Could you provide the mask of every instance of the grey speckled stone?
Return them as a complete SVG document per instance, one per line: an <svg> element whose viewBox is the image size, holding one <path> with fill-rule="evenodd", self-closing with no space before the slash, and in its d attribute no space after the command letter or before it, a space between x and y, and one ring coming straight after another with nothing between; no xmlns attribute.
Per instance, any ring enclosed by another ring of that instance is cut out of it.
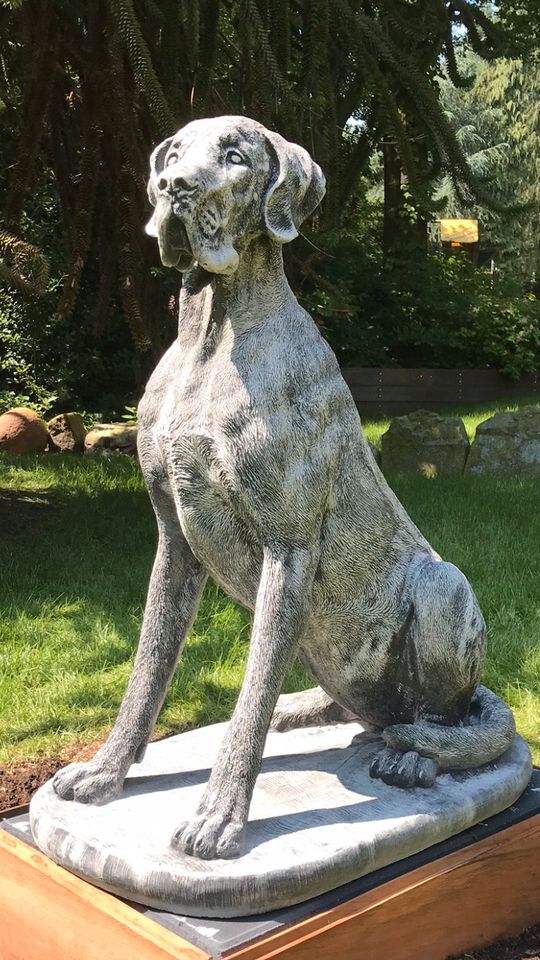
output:
<svg viewBox="0 0 540 960"><path fill-rule="evenodd" d="M139 461L156 516L159 535L133 671L111 733L90 763L70 764L55 775L52 788L62 799L96 805L119 796L128 768L145 750L209 578L254 615L243 683L231 719L194 818L186 822L182 808L171 841L178 851L204 859L240 857L267 732L290 666L296 656L319 689L308 691L298 713L305 727L329 722L321 713L343 711L381 730L384 743L370 767L371 775L401 788L429 787L444 771L472 769L500 758L514 741L515 723L509 707L479 683L485 658L486 626L472 588L463 573L433 550L401 505L376 464L362 431L356 406L332 352L286 282L282 252L323 198L326 183L321 169L303 148L241 115L194 120L157 146L151 155L148 197L155 210L146 231L157 239L162 263L183 273L177 337L152 374L137 410ZM427 437L439 457L444 449L441 419L418 413L432 425Z"/></svg>
<svg viewBox="0 0 540 960"><path fill-rule="evenodd" d="M464 468L469 448L469 443L463 422L459 417L442 416L432 411L419 410L393 419L388 430L381 437L382 461L382 469L386 472L419 472L427 476L435 476L441 473L461 473Z"/></svg>
<svg viewBox="0 0 540 960"><path fill-rule="evenodd" d="M522 476L540 477L540 406L526 406L515 412L500 412L478 425L475 439L472 445L466 467L467 472L474 474L496 473L501 472Z"/></svg>
<svg viewBox="0 0 540 960"><path fill-rule="evenodd" d="M247 916L298 903L431 846L510 806L525 789L531 774L530 753L520 737L498 761L476 770L443 774L430 789L403 790L370 778L367 769L381 742L377 735L364 733L359 722L315 727L268 735L262 770L256 784L247 831L245 853L235 860L199 860L170 847L171 832L181 818L192 818L225 730L225 724L202 728L150 745L143 763L131 767L122 796L99 807L61 800L54 792L50 781L38 790L29 808L35 843L54 860L100 886L129 899L183 914L205 917Z"/></svg>

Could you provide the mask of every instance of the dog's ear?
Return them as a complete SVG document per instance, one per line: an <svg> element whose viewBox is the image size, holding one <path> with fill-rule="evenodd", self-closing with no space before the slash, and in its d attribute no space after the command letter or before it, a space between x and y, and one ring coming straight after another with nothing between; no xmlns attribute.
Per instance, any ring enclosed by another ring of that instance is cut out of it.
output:
<svg viewBox="0 0 540 960"><path fill-rule="evenodd" d="M265 131L271 160L272 172L266 193L263 199L263 217L268 234L275 241L282 244L289 242L297 237L301 224L316 208L325 194L325 178L320 167L312 159L306 149L287 141L279 135L271 131Z"/></svg>
<svg viewBox="0 0 540 960"><path fill-rule="evenodd" d="M161 143L152 153L150 159L150 176L148 181L147 190L148 198L153 207L156 206L158 198L157 183L158 179L164 168L165 158L174 137L170 137ZM145 228L145 232L150 236L157 238L157 229L153 215Z"/></svg>

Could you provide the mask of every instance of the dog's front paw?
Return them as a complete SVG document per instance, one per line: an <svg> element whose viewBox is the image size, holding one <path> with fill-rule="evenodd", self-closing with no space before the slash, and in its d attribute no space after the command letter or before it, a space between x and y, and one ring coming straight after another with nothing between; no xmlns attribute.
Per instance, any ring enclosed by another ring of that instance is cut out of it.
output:
<svg viewBox="0 0 540 960"><path fill-rule="evenodd" d="M124 778L117 770L104 767L94 762L88 763L77 763L71 764L57 772L52 781L53 789L60 798L67 800L74 800L85 803L101 804L119 795L122 789Z"/></svg>
<svg viewBox="0 0 540 960"><path fill-rule="evenodd" d="M242 854L245 829L245 823L233 818L214 813L209 815L203 814L196 816L193 821L181 825L174 833L171 841L173 846L187 854L203 859L233 858L238 857Z"/></svg>

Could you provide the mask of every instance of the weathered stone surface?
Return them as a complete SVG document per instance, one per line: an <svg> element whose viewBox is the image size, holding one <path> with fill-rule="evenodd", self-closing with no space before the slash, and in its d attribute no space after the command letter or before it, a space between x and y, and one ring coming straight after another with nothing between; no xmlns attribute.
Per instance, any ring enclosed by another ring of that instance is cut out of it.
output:
<svg viewBox="0 0 540 960"><path fill-rule="evenodd" d="M441 473L461 473L464 468L469 447L469 442L462 419L455 417L445 417L430 411L419 410L393 419L388 430L382 437L382 467L385 472L420 472L427 476L434 476Z"/></svg>
<svg viewBox="0 0 540 960"><path fill-rule="evenodd" d="M79 413L73 412L61 414L51 419L48 423L48 428L50 439L50 449L55 452L83 452L85 443L86 431L82 417Z"/></svg>
<svg viewBox="0 0 540 960"><path fill-rule="evenodd" d="M247 829L244 855L233 860L200 860L170 847L170 837L180 815L189 820L195 813L227 725L222 724L199 729L149 745L144 761L131 767L122 796L96 808L59 799L50 781L35 794L30 807L32 831L38 846L53 859L100 886L141 903L194 916L225 917L262 913L306 900L441 841L510 806L526 788L532 769L528 747L518 736L503 757L479 769L443 774L431 789L402 790L369 777L369 765L382 743L378 735L364 733L361 724L353 722L268 734L261 772L256 783Z"/></svg>
<svg viewBox="0 0 540 960"><path fill-rule="evenodd" d="M12 409L0 416L0 451L17 454L41 452L45 450L49 439L46 425L43 419L34 411L28 408L21 407Z"/></svg>
<svg viewBox="0 0 540 960"><path fill-rule="evenodd" d="M96 424L88 433L85 440L85 454L109 456L115 453L123 453L136 456L137 450L137 426L119 423Z"/></svg>
<svg viewBox="0 0 540 960"><path fill-rule="evenodd" d="M53 788L60 799L92 805L104 803L120 795L128 769L148 743L176 661L194 619L207 576L254 613L253 634L241 693L194 818L186 822L186 803L175 804L178 818L170 843L181 854L204 860L240 857L252 794L276 702L281 725L286 718L277 698L295 654L321 687L305 691L291 713L303 722L339 708L383 730L369 774L404 791L439 789L437 779L450 771L480 768L504 755L515 739L513 713L496 695L479 685L485 650L485 626L474 592L462 573L432 550L385 482L362 435L356 406L331 351L287 284L281 246L295 238L324 195L324 174L305 150L248 118L236 116L193 121L154 149L147 194L155 210L146 231L157 239L162 263L184 272L177 337L152 375L138 409L140 460L157 518L160 533L134 669L115 726L91 762L66 766L54 776ZM459 446L460 431L432 429L428 437L442 464L446 446ZM321 819L328 823L328 802L320 796Z"/></svg>
<svg viewBox="0 0 540 960"><path fill-rule="evenodd" d="M369 442L369 446L376 462L380 467L381 463L381 450L373 443Z"/></svg>
<svg viewBox="0 0 540 960"><path fill-rule="evenodd" d="M477 474L503 472L523 476L540 477L540 406L528 406L514 412L499 412L478 426L475 439L471 447L466 469L468 473Z"/></svg>

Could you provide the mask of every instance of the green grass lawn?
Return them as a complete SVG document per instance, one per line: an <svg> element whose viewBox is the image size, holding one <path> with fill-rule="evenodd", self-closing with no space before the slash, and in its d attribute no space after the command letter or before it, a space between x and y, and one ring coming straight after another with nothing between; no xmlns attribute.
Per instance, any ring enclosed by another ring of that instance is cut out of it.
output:
<svg viewBox="0 0 540 960"><path fill-rule="evenodd" d="M137 465L123 457L109 460L55 456L20 458L1 456L0 466L0 762L57 753L64 747L103 736L116 714L131 669L155 544L153 516ZM540 482L532 480L408 476L394 479L395 491L436 550L463 569L476 590L489 626L489 652L484 681L507 699L514 708L519 728L540 761ZM249 633L249 616L209 585L159 721L158 733L225 719L231 712L241 680ZM288 679L286 690L298 689L308 681L297 665ZM467 412L467 429L490 413L483 408ZM382 431L380 422L366 424L366 434L376 442Z"/></svg>

